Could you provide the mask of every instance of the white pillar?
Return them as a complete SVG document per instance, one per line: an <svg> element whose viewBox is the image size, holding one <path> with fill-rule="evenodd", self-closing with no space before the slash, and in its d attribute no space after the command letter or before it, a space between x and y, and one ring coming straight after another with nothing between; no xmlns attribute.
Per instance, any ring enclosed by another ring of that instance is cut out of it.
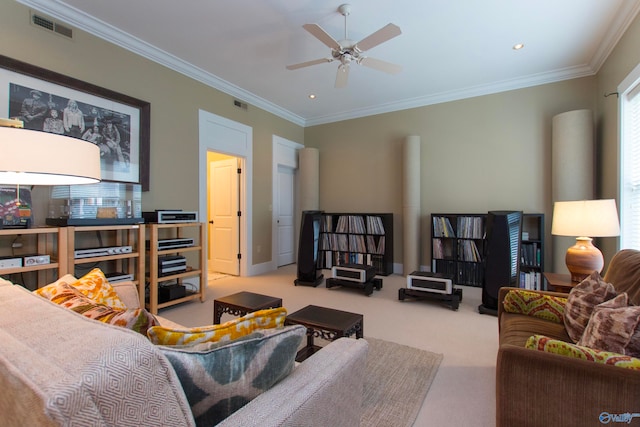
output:
<svg viewBox="0 0 640 427"><path fill-rule="evenodd" d="M559 201L588 200L594 198L595 189L594 132L593 113L587 109L565 112L552 117L552 202ZM565 256L567 249L575 244L575 237L552 236L553 244L553 268L548 271L568 273L565 262Z"/></svg>
<svg viewBox="0 0 640 427"><path fill-rule="evenodd" d="M421 164L420 153L420 149L421 141L419 136L411 135L406 138L403 148L403 263L403 274L407 275L414 271L419 270L420 248L420 211L421 207L420 186L420 168Z"/></svg>
<svg viewBox="0 0 640 427"><path fill-rule="evenodd" d="M319 150L316 148L303 148L298 151L299 180L300 198L300 207L302 211L309 210L319 210Z"/></svg>

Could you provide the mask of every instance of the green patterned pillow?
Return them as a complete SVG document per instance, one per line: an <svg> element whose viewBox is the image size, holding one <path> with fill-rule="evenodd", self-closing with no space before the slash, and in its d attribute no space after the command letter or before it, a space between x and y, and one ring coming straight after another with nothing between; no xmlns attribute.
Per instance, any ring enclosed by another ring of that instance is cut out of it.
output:
<svg viewBox="0 0 640 427"><path fill-rule="evenodd" d="M560 355L619 367L636 370L640 370L640 359L613 352L600 351L586 347L580 346L540 335L533 335L527 341L525 347L531 349Z"/></svg>
<svg viewBox="0 0 640 427"><path fill-rule="evenodd" d="M162 353L168 358L175 370L182 385L192 410L197 426L211 426L217 424L287 376L293 369L298 348L306 334L306 328L300 325L295 325L282 328L261 330L251 335L262 335L254 338L247 337L229 342L222 346L217 343L206 342L189 346L158 346Z"/></svg>
<svg viewBox="0 0 640 427"><path fill-rule="evenodd" d="M552 296L524 290L510 290L506 295L503 304L505 311L512 313L528 315L561 324L563 323L564 310L567 298Z"/></svg>

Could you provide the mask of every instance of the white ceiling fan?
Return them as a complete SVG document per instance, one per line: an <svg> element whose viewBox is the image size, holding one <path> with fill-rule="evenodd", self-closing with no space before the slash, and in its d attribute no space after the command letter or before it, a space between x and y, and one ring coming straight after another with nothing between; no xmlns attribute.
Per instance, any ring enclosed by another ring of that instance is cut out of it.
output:
<svg viewBox="0 0 640 427"><path fill-rule="evenodd" d="M401 34L400 28L391 23L368 36L358 42L349 39L347 31L347 17L351 11L351 5L343 4L337 9L345 18L345 31L343 40L337 41L317 24L306 24L302 27L331 49L331 57L318 59L287 66L288 71L328 62L340 61L335 83L336 88L344 87L347 83L350 65L352 62L394 75L402 70L401 66L377 59L363 56L366 51Z"/></svg>

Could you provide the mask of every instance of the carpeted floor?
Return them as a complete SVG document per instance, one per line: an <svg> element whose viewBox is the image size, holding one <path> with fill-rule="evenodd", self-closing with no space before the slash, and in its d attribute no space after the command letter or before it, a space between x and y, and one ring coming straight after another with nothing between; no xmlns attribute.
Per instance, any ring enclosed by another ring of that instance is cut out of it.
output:
<svg viewBox="0 0 640 427"><path fill-rule="evenodd" d="M438 369L443 355L383 340L367 337L369 348L367 363L363 402L363 412L360 427L412 427Z"/></svg>

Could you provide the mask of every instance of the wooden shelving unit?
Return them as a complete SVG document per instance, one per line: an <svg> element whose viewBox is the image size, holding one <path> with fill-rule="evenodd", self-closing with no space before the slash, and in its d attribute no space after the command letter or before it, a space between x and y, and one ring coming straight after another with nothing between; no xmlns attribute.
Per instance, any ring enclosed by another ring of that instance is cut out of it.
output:
<svg viewBox="0 0 640 427"><path fill-rule="evenodd" d="M55 227L42 227L38 228L16 229L0 229L0 238L3 242L1 247L11 249L13 241L20 237L22 246L16 253L5 252L0 255L22 257L29 254L49 255L51 263L45 264L25 265L18 267L0 269L0 276L33 272L37 273L35 282L21 283L24 287L34 288L43 286L68 273L67 254L67 232L65 228ZM14 283L18 282L14 279Z"/></svg>
<svg viewBox="0 0 640 427"><path fill-rule="evenodd" d="M149 238L147 242L148 268L149 297L145 307L153 314L157 314L159 309L189 301L199 298L202 303L205 299L205 291L207 284L207 267L206 252L203 246L206 241L206 225L202 223L151 223L147 225ZM183 285L185 278L199 277L198 291L189 293L184 297L161 303L158 302L158 287L164 282L175 282ZM166 255L187 254L187 259L194 261L188 257L189 253L197 255L197 265L189 265L186 272L164 276L160 276L158 270L159 266L158 257ZM181 238L186 237L194 238L195 245L189 247L164 250L158 250L158 241L162 239Z"/></svg>
<svg viewBox="0 0 640 427"><path fill-rule="evenodd" d="M393 273L393 213L323 213L320 235L319 245L318 268L329 269L334 266L346 264L364 264L374 266L378 275L388 275Z"/></svg>
<svg viewBox="0 0 640 427"><path fill-rule="evenodd" d="M132 274L137 285L142 307L144 303L145 251L144 252L145 232L144 224L128 225L84 226L67 226L67 250L68 272L74 274L77 266L110 262L118 272ZM118 247L120 246L132 246L132 252L75 259L75 250L97 247ZM99 237L99 245L92 244L93 238L92 233Z"/></svg>

